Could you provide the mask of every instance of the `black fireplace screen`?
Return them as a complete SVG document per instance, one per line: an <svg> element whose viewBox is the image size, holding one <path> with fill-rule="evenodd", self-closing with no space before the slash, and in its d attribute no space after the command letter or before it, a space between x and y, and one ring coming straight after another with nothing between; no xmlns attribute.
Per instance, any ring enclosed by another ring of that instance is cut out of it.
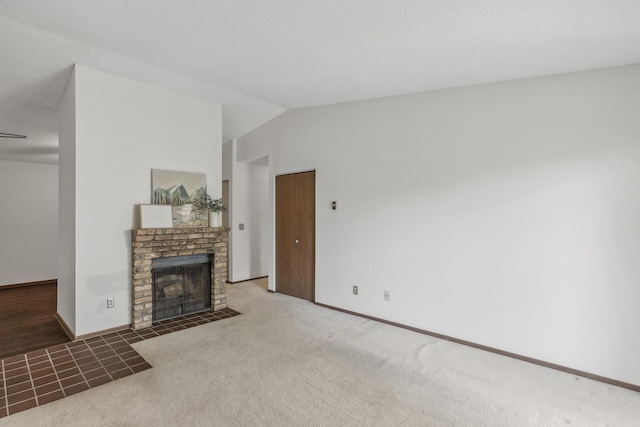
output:
<svg viewBox="0 0 640 427"><path fill-rule="evenodd" d="M153 290L153 321L174 316L203 310L211 306L211 259L209 255L192 255L153 259L152 264Z"/></svg>

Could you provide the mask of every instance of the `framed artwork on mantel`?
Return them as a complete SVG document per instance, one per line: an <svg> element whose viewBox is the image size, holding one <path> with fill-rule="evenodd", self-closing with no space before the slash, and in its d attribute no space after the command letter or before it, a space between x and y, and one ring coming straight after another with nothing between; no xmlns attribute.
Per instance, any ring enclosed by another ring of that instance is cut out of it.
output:
<svg viewBox="0 0 640 427"><path fill-rule="evenodd" d="M157 169L151 169L151 187L152 191L151 198L152 204L159 205L171 205L173 227L187 227L208 226L208 221L207 211L201 212L193 210L192 201L199 196L206 195L206 175L203 173L183 172Z"/></svg>

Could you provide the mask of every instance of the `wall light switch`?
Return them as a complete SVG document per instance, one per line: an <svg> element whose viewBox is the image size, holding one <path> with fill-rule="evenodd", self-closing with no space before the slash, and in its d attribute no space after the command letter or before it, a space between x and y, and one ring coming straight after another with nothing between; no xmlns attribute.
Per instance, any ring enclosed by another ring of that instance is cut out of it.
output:
<svg viewBox="0 0 640 427"><path fill-rule="evenodd" d="M243 230L245 229L245 225L242 223L240 224L239 225L239 230Z"/></svg>
<svg viewBox="0 0 640 427"><path fill-rule="evenodd" d="M113 297L109 297L108 299L107 297L107 308L114 308L114 299Z"/></svg>

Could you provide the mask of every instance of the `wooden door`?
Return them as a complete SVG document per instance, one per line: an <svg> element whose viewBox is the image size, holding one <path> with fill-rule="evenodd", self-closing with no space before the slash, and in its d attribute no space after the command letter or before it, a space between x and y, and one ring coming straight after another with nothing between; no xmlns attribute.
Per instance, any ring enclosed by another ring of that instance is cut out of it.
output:
<svg viewBox="0 0 640 427"><path fill-rule="evenodd" d="M276 176L276 291L285 294L313 301L315 293L315 171L302 173Z"/></svg>

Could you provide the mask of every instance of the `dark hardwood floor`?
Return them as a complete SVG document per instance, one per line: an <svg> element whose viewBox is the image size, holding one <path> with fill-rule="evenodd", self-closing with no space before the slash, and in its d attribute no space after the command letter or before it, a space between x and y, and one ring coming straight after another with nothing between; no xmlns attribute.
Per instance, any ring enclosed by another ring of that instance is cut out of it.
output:
<svg viewBox="0 0 640 427"><path fill-rule="evenodd" d="M57 306L57 281L49 281L19 286L0 287L0 359L40 349L70 341L55 317Z"/></svg>

